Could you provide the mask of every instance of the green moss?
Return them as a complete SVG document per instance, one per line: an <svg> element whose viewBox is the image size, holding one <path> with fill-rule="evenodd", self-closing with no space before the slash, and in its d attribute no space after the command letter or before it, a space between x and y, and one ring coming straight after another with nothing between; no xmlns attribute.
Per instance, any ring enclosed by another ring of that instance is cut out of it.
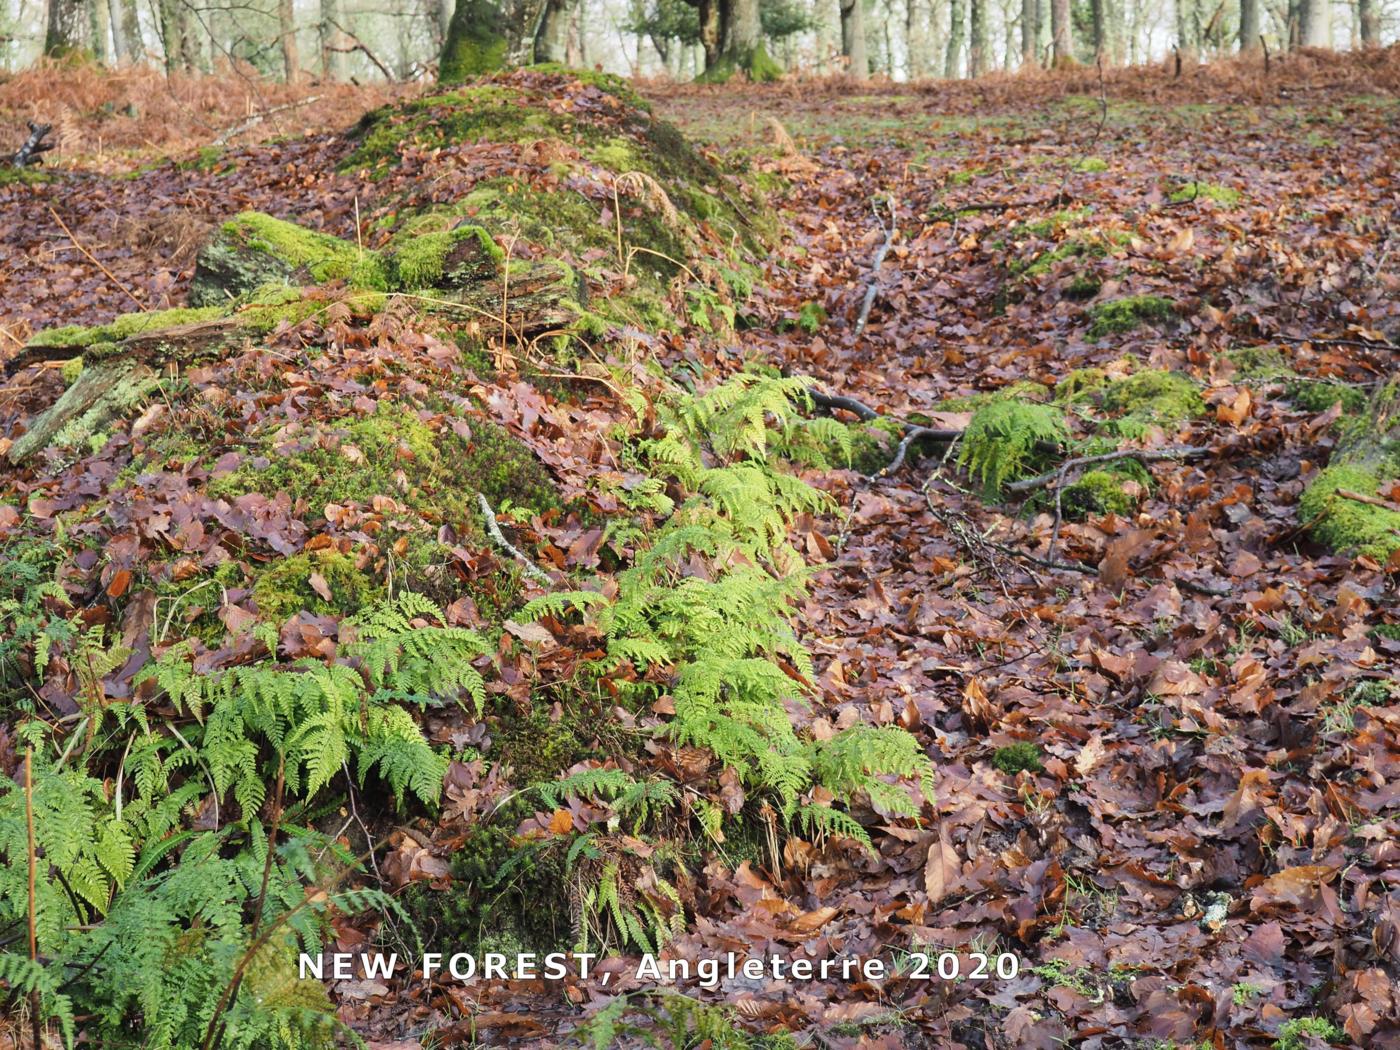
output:
<svg viewBox="0 0 1400 1050"><path fill-rule="evenodd" d="M1110 513L1121 515L1128 514L1136 508L1137 498L1125 491L1124 484L1131 480L1126 474L1105 470L1094 470L1086 473L1070 485L1064 487L1060 494L1060 506L1065 516L1073 520Z"/></svg>
<svg viewBox="0 0 1400 1050"><path fill-rule="evenodd" d="M218 168L225 155L226 151L223 147L215 146L203 146L193 156L179 161L175 165L178 170L208 172ZM237 168L231 164L225 169L224 174L230 173Z"/></svg>
<svg viewBox="0 0 1400 1050"><path fill-rule="evenodd" d="M560 506L556 486L550 474L528 448L496 424L481 420L473 420L471 441L464 459L459 466L461 475L486 496L498 513L508 506L520 507L540 514Z"/></svg>
<svg viewBox="0 0 1400 1050"><path fill-rule="evenodd" d="M1038 772L1044 769L1040 750L1036 744L1026 740L995 749L992 758L992 765L1002 772L1011 775L1024 771Z"/></svg>
<svg viewBox="0 0 1400 1050"><path fill-rule="evenodd" d="M1310 1016L1288 1020L1278 1029L1278 1037L1273 1045L1275 1050L1304 1050L1312 1044L1309 1037L1316 1037L1330 1043L1344 1040L1346 1036L1343 1030L1330 1021L1322 1017Z"/></svg>
<svg viewBox="0 0 1400 1050"><path fill-rule="evenodd" d="M535 64L527 68L533 73L565 77L580 82L619 99L629 107L648 113L652 110L651 104L634 89L627 78L598 70L569 67L559 63L544 62Z"/></svg>
<svg viewBox="0 0 1400 1050"><path fill-rule="evenodd" d="M1077 400L1087 393L1102 390L1109 382L1107 374L1102 368L1091 367L1073 370L1057 383L1054 393L1055 399L1062 402L1069 402Z"/></svg>
<svg viewBox="0 0 1400 1050"><path fill-rule="evenodd" d="M391 247L391 262L396 288L415 289L458 284L491 278L498 273L505 260L504 252L486 230L478 225L466 225L439 232L425 233L410 237Z"/></svg>
<svg viewBox="0 0 1400 1050"><path fill-rule="evenodd" d="M1066 298L1077 301L1090 299L1097 295L1103 286L1099 278L1091 274L1079 273L1074 276L1065 288L1064 294Z"/></svg>
<svg viewBox="0 0 1400 1050"><path fill-rule="evenodd" d="M1308 485L1300 499L1299 516L1317 538L1337 551L1368 556L1383 562L1400 546L1400 512L1336 495L1339 490L1346 490L1366 496L1376 496L1384 480L1374 472L1358 466L1339 464L1321 470Z"/></svg>
<svg viewBox="0 0 1400 1050"><path fill-rule="evenodd" d="M867 475L874 475L889 464L894 454L894 450L903 436L904 430L899 423L882 417L862 426L850 428L852 440L851 468ZM840 458L833 449L832 462L839 462Z"/></svg>
<svg viewBox="0 0 1400 1050"><path fill-rule="evenodd" d="M1170 299L1153 295L1134 295L1098 304L1088 309L1087 314L1091 322L1087 335L1092 339L1100 339L1107 335L1130 331L1145 323L1158 323L1170 321L1176 317L1176 304Z"/></svg>
<svg viewBox="0 0 1400 1050"><path fill-rule="evenodd" d="M1097 173L1107 171L1109 166L1107 162L1103 159L1098 157L1088 157L1079 161L1075 166L1075 171L1082 173Z"/></svg>
<svg viewBox="0 0 1400 1050"><path fill-rule="evenodd" d="M1344 413L1358 413L1364 410L1367 404L1367 397L1361 389L1347 384L1314 379L1296 378L1286 382L1284 387L1285 397L1292 403L1303 410L1316 413L1324 412L1340 402Z"/></svg>
<svg viewBox="0 0 1400 1050"><path fill-rule="evenodd" d="M303 271L317 284L342 279L355 287L384 291L389 287L383 262L375 253L366 251L351 243L259 212L242 212L223 226L223 235L233 244L271 257L289 266L292 272Z"/></svg>
<svg viewBox="0 0 1400 1050"><path fill-rule="evenodd" d="M52 181L53 177L43 172L29 167L19 168L7 163L0 166L0 186L13 185L34 185Z"/></svg>
<svg viewBox="0 0 1400 1050"><path fill-rule="evenodd" d="M303 610L319 615L345 616L358 612L377 598L383 590L357 568L353 558L331 548L297 554L274 563L257 577L252 591L259 615L268 622L279 624L295 613ZM324 582L332 597L327 600L312 582L313 575L319 576L317 583Z"/></svg>
<svg viewBox="0 0 1400 1050"><path fill-rule="evenodd" d="M1083 220L1091 214L1089 207L1080 209L1059 211L1046 218L1018 225L1012 228L1007 235L1011 240L1019 240L1031 237L1050 239L1066 226Z"/></svg>
<svg viewBox="0 0 1400 1050"><path fill-rule="evenodd" d="M1232 188L1212 183L1191 181L1184 184L1170 195L1169 200L1173 203L1184 203L1189 201L1206 199L1231 207L1238 205L1243 199L1243 193Z"/></svg>
<svg viewBox="0 0 1400 1050"><path fill-rule="evenodd" d="M1108 383L1102 390L1101 405L1107 412L1135 416L1161 423L1179 422L1201 415L1206 408L1196 382L1186 374L1164 370L1145 370Z"/></svg>
<svg viewBox="0 0 1400 1050"><path fill-rule="evenodd" d="M1370 633L1374 638L1400 642L1400 624L1383 624L1375 627Z"/></svg>
<svg viewBox="0 0 1400 1050"><path fill-rule="evenodd" d="M61 373L66 385L71 385L77 381L83 370L83 357L79 355L64 362Z"/></svg>
<svg viewBox="0 0 1400 1050"><path fill-rule="evenodd" d="M211 571L201 571L182 580L175 580L169 573L175 562L163 566L153 574L157 576L154 626L158 641L172 641L182 637L197 637L210 647L218 647L227 631L218 614L226 591L245 586L247 580L242 566L238 561L230 560L219 564Z"/></svg>
<svg viewBox="0 0 1400 1050"><path fill-rule="evenodd" d="M506 62L508 45L500 11L494 0L460 0L454 7L439 62L439 80L446 84L458 83L502 68Z"/></svg>
<svg viewBox="0 0 1400 1050"><path fill-rule="evenodd" d="M88 327L68 326L40 331L25 344L30 347L91 347L101 343L114 343L151 331L208 321L223 316L223 311L216 307L198 309L184 308L120 315L108 324Z"/></svg>

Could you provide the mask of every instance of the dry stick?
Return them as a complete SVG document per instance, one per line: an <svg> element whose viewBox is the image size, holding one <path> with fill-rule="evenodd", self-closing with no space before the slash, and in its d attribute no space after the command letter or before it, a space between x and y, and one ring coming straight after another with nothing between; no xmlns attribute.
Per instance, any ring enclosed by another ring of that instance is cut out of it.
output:
<svg viewBox="0 0 1400 1050"><path fill-rule="evenodd" d="M854 329L855 335L859 336L863 331L879 287L879 271L897 231L897 223L895 215L895 204L888 200L887 205L890 212L890 219L885 238L872 260L870 281ZM878 209L872 203L872 210L879 219Z"/></svg>
<svg viewBox="0 0 1400 1050"><path fill-rule="evenodd" d="M851 412L864 421L868 421L880 418L880 413L861 402L853 398L843 395L831 395L817 388L809 388L808 394L812 401L819 406L826 408L837 408Z"/></svg>
<svg viewBox="0 0 1400 1050"><path fill-rule="evenodd" d="M81 252L96 266L144 312L146 304L142 303L128 288L79 241L51 205L48 209L51 215L73 244Z"/></svg>
<svg viewBox="0 0 1400 1050"><path fill-rule="evenodd" d="M1400 346L1383 340L1348 339L1344 338L1318 337L1303 337L1280 335L1269 336L1269 341L1275 341L1323 346L1341 346L1368 349L1385 349L1400 350Z"/></svg>
<svg viewBox="0 0 1400 1050"><path fill-rule="evenodd" d="M553 586L553 580L524 554L504 537L494 513L484 494L478 492L478 503L488 526L488 531L493 540L522 564L527 574L549 586Z"/></svg>
<svg viewBox="0 0 1400 1050"><path fill-rule="evenodd" d="M954 441L961 437L963 433L961 429L932 428L920 426L914 426L907 430L897 449L895 456L889 464L874 476L881 477L897 472L905 460L908 450L913 442L923 439L941 441Z"/></svg>
<svg viewBox="0 0 1400 1050"><path fill-rule="evenodd" d="M1197 446L1182 446L1174 448L1155 450L1128 449L1102 454L1072 458L1066 461L1055 471L1007 484L1005 488L1008 492L1017 493L1029 492L1048 485L1061 479L1068 470L1083 466L1130 458L1146 463L1176 459L1192 459L1206 454L1211 450Z"/></svg>
<svg viewBox="0 0 1400 1050"><path fill-rule="evenodd" d="M1364 494L1344 488L1339 488L1334 491L1335 496L1400 513L1400 505L1378 497Z"/></svg>
<svg viewBox="0 0 1400 1050"><path fill-rule="evenodd" d="M26 754L24 772L24 784L26 811L28 878L28 903L27 912L29 957L32 965L38 966L36 906L37 857L34 824L32 766L34 749L31 745ZM38 1050L42 1045L40 994L37 985L30 989L30 1003L33 1046Z"/></svg>
<svg viewBox="0 0 1400 1050"><path fill-rule="evenodd" d="M231 139L261 123L269 117L279 113L311 104L320 101L323 96L317 95L271 107L256 114L246 120L227 129L212 141L212 145L218 147L226 145Z"/></svg>

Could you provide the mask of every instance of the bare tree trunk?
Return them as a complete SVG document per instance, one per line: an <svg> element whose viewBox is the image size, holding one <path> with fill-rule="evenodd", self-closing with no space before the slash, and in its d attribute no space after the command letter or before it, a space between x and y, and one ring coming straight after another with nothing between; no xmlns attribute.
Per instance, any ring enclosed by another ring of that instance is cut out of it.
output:
<svg viewBox="0 0 1400 1050"><path fill-rule="evenodd" d="M848 72L851 77L863 80L869 76L869 65L866 48L862 0L840 0L840 7L843 55L848 59Z"/></svg>
<svg viewBox="0 0 1400 1050"><path fill-rule="evenodd" d="M339 0L320 0L320 18L318 33L320 42L322 75L333 81L344 81L347 77L347 48L350 42L342 27L346 20Z"/></svg>
<svg viewBox="0 0 1400 1050"><path fill-rule="evenodd" d="M1357 0L1357 19L1361 44L1365 47L1380 46L1380 21L1375 0Z"/></svg>
<svg viewBox="0 0 1400 1050"><path fill-rule="evenodd" d="M294 7L293 0L278 0L278 16L279 42L283 62L284 78L287 83L295 83L300 77L300 62L297 44Z"/></svg>
<svg viewBox="0 0 1400 1050"><path fill-rule="evenodd" d="M113 43L113 59L116 64L129 63L133 57L126 35L126 28L123 21L123 12L120 0L94 0L100 5L105 2L107 7L107 16Z"/></svg>
<svg viewBox="0 0 1400 1050"><path fill-rule="evenodd" d="M971 78L981 77L986 71L986 62L987 40L985 6L986 0L969 0L970 30L969 63L968 73Z"/></svg>
<svg viewBox="0 0 1400 1050"><path fill-rule="evenodd" d="M905 37L908 54L909 75L912 80L926 77L929 72L929 7L928 0L906 0L906 16Z"/></svg>
<svg viewBox="0 0 1400 1050"><path fill-rule="evenodd" d="M90 0L88 7L93 58L103 66L112 64L111 23L109 9L105 0Z"/></svg>
<svg viewBox="0 0 1400 1050"><path fill-rule="evenodd" d="M1039 34L1038 7L1036 0L1021 0L1021 52L1023 68L1030 68L1035 65Z"/></svg>
<svg viewBox="0 0 1400 1050"><path fill-rule="evenodd" d="M950 10L949 30L944 63L944 77L950 79L959 77L961 70L961 58L965 42L964 17L964 0L950 0Z"/></svg>
<svg viewBox="0 0 1400 1050"><path fill-rule="evenodd" d="M781 78L782 69L768 54L764 45L758 0L729 0L729 20L724 59L726 65L745 73L751 81L772 81Z"/></svg>
<svg viewBox="0 0 1400 1050"><path fill-rule="evenodd" d="M1302 7L1302 27L1301 36L1303 47L1329 48L1332 46L1330 12L1330 0L1304 0Z"/></svg>
<svg viewBox="0 0 1400 1050"><path fill-rule="evenodd" d="M1240 0L1239 50L1243 54L1249 54L1258 52L1260 48L1260 21L1259 0Z"/></svg>
<svg viewBox="0 0 1400 1050"><path fill-rule="evenodd" d="M83 45L84 13L83 0L49 0L44 49L45 56L59 57L80 49Z"/></svg>
<svg viewBox="0 0 1400 1050"><path fill-rule="evenodd" d="M565 63L567 58L568 31L572 16L572 4L565 0L549 0L546 7L535 43L535 61L540 62ZM666 47L657 46L658 54L663 64L667 62Z"/></svg>
<svg viewBox="0 0 1400 1050"><path fill-rule="evenodd" d="M1070 0L1050 0L1053 58L1053 63L1056 69L1075 65L1072 40Z"/></svg>

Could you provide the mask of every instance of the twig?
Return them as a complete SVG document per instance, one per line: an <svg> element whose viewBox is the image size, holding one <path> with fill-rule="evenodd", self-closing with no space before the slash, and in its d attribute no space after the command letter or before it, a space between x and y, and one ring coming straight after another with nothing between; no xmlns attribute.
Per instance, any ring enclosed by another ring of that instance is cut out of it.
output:
<svg viewBox="0 0 1400 1050"><path fill-rule="evenodd" d="M1060 206L1070 203L1074 198L1072 194L1061 192L1052 197L1040 200L1026 200L996 201L957 205L940 204L934 212L941 211L951 214L966 212L983 212L1004 211L1019 208L1031 208Z"/></svg>
<svg viewBox="0 0 1400 1050"><path fill-rule="evenodd" d="M37 907L36 889L37 873L37 857L34 822L32 765L33 761L33 746L26 753L24 769L24 785L26 812L28 880L27 924L29 958L32 965L38 966L36 911ZM30 1005L33 1045L37 1049L43 1046L41 1026L41 1001L37 983L30 991Z"/></svg>
<svg viewBox="0 0 1400 1050"><path fill-rule="evenodd" d="M897 223L895 215L895 205L892 199L886 201L890 214L890 220L884 240L878 249L871 264L870 280L854 329L855 336L859 336L863 331L879 287L879 272L897 231ZM872 202L872 209L879 218L878 210Z"/></svg>
<svg viewBox="0 0 1400 1050"><path fill-rule="evenodd" d="M1368 349L1385 349L1400 350L1400 346L1384 340L1350 339L1315 336L1304 337L1281 335L1272 335L1267 338L1271 341L1275 341L1322 346L1341 346Z"/></svg>
<svg viewBox="0 0 1400 1050"><path fill-rule="evenodd" d="M1400 506L1393 502L1374 496L1368 495L1344 488L1339 488L1333 491L1335 496L1400 513Z"/></svg>
<svg viewBox="0 0 1400 1050"><path fill-rule="evenodd" d="M1131 458L1146 463L1177 459L1192 459L1209 453L1209 449L1196 446L1184 446L1159 450L1127 449L1091 456L1075 457L1063 462L1057 470L1026 479L1010 483L1005 486L1006 491L1014 493L1029 492L1046 486L1063 478L1068 471L1083 466Z"/></svg>
<svg viewBox="0 0 1400 1050"><path fill-rule="evenodd" d="M898 471L904 462L908 450L912 443L919 440L944 441L955 441L965 433L961 429L933 428L921 426L913 426L907 430L898 447L895 456L887 466L877 473L874 477L882 477Z"/></svg>
<svg viewBox="0 0 1400 1050"><path fill-rule="evenodd" d="M251 129L261 123L269 117L282 112L312 104L321 100L323 96L315 95L265 109L245 120L223 131L212 141L212 145L218 147L224 146L236 136Z"/></svg>
<svg viewBox="0 0 1400 1050"><path fill-rule="evenodd" d="M489 534L495 542L521 563L527 574L549 586L553 586L553 580L542 570L528 559L526 555L508 541L503 534L495 515L484 494L478 492L478 502L486 522Z"/></svg>
<svg viewBox="0 0 1400 1050"><path fill-rule="evenodd" d="M146 305L134 295L128 287L124 284L79 241L52 206L47 209L51 215L76 248L95 265L134 303L144 312Z"/></svg>

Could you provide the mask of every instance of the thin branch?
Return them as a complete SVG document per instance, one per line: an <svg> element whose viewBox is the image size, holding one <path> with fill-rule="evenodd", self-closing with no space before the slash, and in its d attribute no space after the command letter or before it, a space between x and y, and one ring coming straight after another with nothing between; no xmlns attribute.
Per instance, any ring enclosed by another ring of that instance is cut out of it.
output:
<svg viewBox="0 0 1400 1050"><path fill-rule="evenodd" d="M1209 453L1209 449L1196 446L1182 446L1163 450L1125 449L1103 454L1071 458L1065 461L1054 471L1007 484L1006 491L1019 494L1045 487L1058 480L1062 480L1068 472L1082 466L1126 459L1135 459L1144 463L1180 459L1184 460L1197 458Z"/></svg>
<svg viewBox="0 0 1400 1050"><path fill-rule="evenodd" d="M146 304L141 302L131 291L128 287L124 284L79 241L52 206L47 209L51 215L76 248L95 265L143 312L146 308Z"/></svg>
<svg viewBox="0 0 1400 1050"><path fill-rule="evenodd" d="M227 145L232 139L260 124L269 117L282 112L306 106L320 101L323 96L313 95L265 109L243 121L224 130L212 142L212 146L221 147Z"/></svg>
<svg viewBox="0 0 1400 1050"><path fill-rule="evenodd" d="M502 532L494 512L484 494L478 492L478 502L486 522L489 534L495 542L521 563L527 574L549 586L553 586L553 580L523 553L506 539Z"/></svg>
<svg viewBox="0 0 1400 1050"><path fill-rule="evenodd" d="M887 207L890 213L890 221L886 228L886 236L877 251L871 264L870 280L854 329L855 335L859 336L863 331L879 287L880 269L897 231L897 221L895 215L895 203L891 200L887 200ZM878 210L872 202L872 209L879 219Z"/></svg>

